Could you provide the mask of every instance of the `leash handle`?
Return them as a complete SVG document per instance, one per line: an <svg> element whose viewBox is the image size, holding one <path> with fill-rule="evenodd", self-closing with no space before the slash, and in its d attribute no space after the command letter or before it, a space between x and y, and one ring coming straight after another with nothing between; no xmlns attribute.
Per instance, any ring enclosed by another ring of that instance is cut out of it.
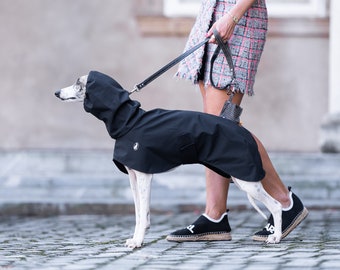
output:
<svg viewBox="0 0 340 270"><path fill-rule="evenodd" d="M236 77L234 65L232 60L232 56L230 48L228 42L224 42L216 29L213 29L213 33L216 41L217 41L218 46L215 51L211 59L210 76L210 81L214 88L221 90L225 90L229 88L232 84ZM230 83L223 87L218 87L214 82L212 76L212 72L214 63L221 49L222 49L223 52L225 56L231 73L232 73L232 77Z"/></svg>
<svg viewBox="0 0 340 270"><path fill-rule="evenodd" d="M135 86L134 88L129 94L139 91L151 82L157 78L172 67L178 63L192 53L208 42L210 38L206 38L205 40L196 45L179 56L163 67L153 74L147 78L142 82L136 85Z"/></svg>

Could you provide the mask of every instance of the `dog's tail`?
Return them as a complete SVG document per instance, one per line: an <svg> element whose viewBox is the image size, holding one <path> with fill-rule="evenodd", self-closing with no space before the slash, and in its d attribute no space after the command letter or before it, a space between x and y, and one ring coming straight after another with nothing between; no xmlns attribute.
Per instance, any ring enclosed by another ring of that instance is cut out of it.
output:
<svg viewBox="0 0 340 270"><path fill-rule="evenodd" d="M260 194L262 190L262 193L266 193L261 183L259 182L249 182L233 177L233 181L236 186L241 190L245 191L247 195L248 199L250 203L255 209L262 217L267 220L267 216L262 212L255 202L255 200L254 196L258 196L261 197Z"/></svg>
<svg viewBox="0 0 340 270"><path fill-rule="evenodd" d="M268 219L267 217L257 205L253 197L250 196L250 194L247 194L248 199L251 204L258 213L266 220Z"/></svg>

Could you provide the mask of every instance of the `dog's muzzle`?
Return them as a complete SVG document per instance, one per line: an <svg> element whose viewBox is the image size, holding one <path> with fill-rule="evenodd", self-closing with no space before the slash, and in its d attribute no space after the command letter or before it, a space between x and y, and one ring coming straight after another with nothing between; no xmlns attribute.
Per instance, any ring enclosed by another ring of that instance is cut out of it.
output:
<svg viewBox="0 0 340 270"><path fill-rule="evenodd" d="M63 101L68 101L76 99L77 98L73 97L65 98L61 96L61 90L59 90L55 92L55 96Z"/></svg>

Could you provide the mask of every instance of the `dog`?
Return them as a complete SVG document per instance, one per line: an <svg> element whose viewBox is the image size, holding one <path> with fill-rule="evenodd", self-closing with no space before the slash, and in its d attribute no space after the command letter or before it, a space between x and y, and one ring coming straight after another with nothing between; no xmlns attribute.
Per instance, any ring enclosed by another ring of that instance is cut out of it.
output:
<svg viewBox="0 0 340 270"><path fill-rule="evenodd" d="M146 111L141 108L139 102L130 99L128 91L124 90L120 84L111 77L96 71L91 71L88 75L82 76L71 86L56 91L54 95L63 101L79 101L84 103L84 109L99 119L103 121L109 134L115 141L113 161L121 171L128 174L135 204L135 230L132 238L126 241L126 246L133 249L142 246L146 231L150 225L150 201L151 183L153 174L167 171L183 164L199 163L226 177L231 176L235 184L242 190L246 192L249 200L256 210L266 219L268 219L255 203L254 200L261 201L273 216L275 228L273 233L267 239L266 243L279 243L282 236L282 206L264 190L261 181L265 175L256 142L250 132L235 122L216 116L199 112L180 110L169 110L157 109Z"/></svg>

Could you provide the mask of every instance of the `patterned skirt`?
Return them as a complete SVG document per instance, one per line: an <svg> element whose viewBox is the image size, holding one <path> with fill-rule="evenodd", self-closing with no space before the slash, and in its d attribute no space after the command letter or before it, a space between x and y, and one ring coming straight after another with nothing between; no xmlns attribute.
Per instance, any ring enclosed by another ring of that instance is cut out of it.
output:
<svg viewBox="0 0 340 270"><path fill-rule="evenodd" d="M235 27L234 32L229 42L236 75L235 87L237 91L250 95L254 94L253 87L258 66L264 47L266 37L268 21L266 5L264 0L257 0L247 12L243 16ZM186 50L205 39L205 35L215 21L222 17L229 10L235 5L236 0L203 0L199 14L189 36L185 49ZM196 85L199 80L203 80L205 85L210 85L210 60L216 48L216 44L207 44L189 56L180 63L176 76L190 80ZM218 87L223 87L228 85L231 80L228 64L222 52L221 51L215 62L212 72L212 78Z"/></svg>

